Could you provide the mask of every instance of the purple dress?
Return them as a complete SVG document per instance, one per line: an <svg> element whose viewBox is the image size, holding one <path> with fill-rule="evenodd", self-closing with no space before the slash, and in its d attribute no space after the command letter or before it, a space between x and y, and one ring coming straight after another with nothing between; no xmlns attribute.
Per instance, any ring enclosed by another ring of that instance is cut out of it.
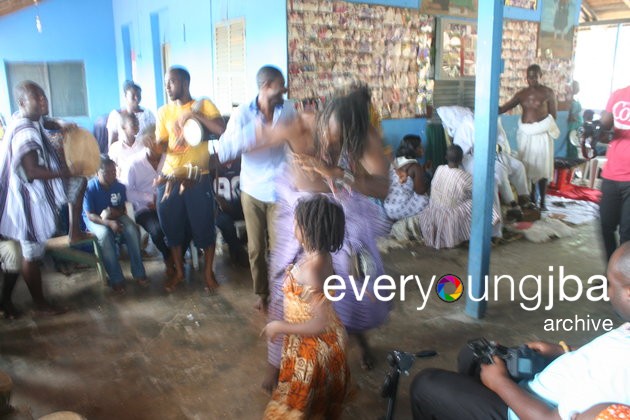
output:
<svg viewBox="0 0 630 420"><path fill-rule="evenodd" d="M357 192L342 192L325 194L341 204L345 212L346 228L343 248L332 255L335 274L341 276L345 281L345 290L337 290L337 294L345 292L345 296L339 301L333 303L336 312L349 333L362 332L379 326L386 320L392 303L377 300L374 294L374 280L385 272L375 239L389 232L390 224L378 204L368 197ZM269 321L283 319L283 296L282 287L287 267L296 262L302 250L294 235L294 219L295 209L300 198L313 196L315 193L299 191L295 188L288 169L276 184L278 199L276 204L274 228L276 240L270 256L270 288ZM268 362L279 368L281 358L282 340L278 339L268 343ZM357 291L361 292L367 274L369 277L365 295L358 299L349 280L349 275L354 275Z"/></svg>

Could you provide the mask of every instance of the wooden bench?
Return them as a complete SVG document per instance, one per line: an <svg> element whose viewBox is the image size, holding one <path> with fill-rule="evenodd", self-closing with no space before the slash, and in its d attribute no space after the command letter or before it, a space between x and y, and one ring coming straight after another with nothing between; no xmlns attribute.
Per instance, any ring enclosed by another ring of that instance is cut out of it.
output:
<svg viewBox="0 0 630 420"><path fill-rule="evenodd" d="M48 255L66 261L74 262L96 268L100 280L106 282L106 273L103 265L99 246L95 238L86 239L72 244L73 245L88 244L92 244L94 251L93 253L83 251L73 248L70 244L68 235L49 239L46 243L46 251Z"/></svg>

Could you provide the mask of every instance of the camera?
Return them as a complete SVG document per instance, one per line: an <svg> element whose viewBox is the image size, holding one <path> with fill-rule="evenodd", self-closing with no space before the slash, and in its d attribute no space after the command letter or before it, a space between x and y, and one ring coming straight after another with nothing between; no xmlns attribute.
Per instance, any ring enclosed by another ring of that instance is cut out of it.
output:
<svg viewBox="0 0 630 420"><path fill-rule="evenodd" d="M531 379L548 365L549 361L545 357L524 345L517 347L506 347L489 341L483 337L468 341L468 345L477 360L485 364L494 364L493 356L497 356L505 361L509 375L515 380Z"/></svg>
<svg viewBox="0 0 630 420"><path fill-rule="evenodd" d="M585 121L582 126L578 128L578 135L581 144L582 152L585 158L590 159L597 156L596 147L597 143L602 141L609 142L612 137L612 131L604 130L599 120L594 121Z"/></svg>

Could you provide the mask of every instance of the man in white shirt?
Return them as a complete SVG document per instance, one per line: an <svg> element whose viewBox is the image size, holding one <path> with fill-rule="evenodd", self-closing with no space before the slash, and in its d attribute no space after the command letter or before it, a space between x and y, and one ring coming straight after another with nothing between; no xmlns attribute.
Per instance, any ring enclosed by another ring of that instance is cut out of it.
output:
<svg viewBox="0 0 630 420"><path fill-rule="evenodd" d="M123 178L126 183L128 200L132 203L136 222L145 229L162 255L165 262L168 276L172 274L173 266L169 249L165 242L165 236L160 224L156 207L156 188L154 182L161 172L165 159L161 146L155 141L155 124L149 124L139 134L136 142L142 144L145 151L136 155L129 165ZM112 146L122 142L119 141Z"/></svg>
<svg viewBox="0 0 630 420"><path fill-rule="evenodd" d="M549 358L555 358L551 363L531 380L517 383L509 377L503 360L494 355L494 364L482 364L480 368L480 380L474 377L474 373L461 368L459 373L435 369L426 369L416 376L411 386L412 411L414 419L449 419L478 418L535 420L556 419L569 420L599 403L610 402L630 404L630 291L630 241L618 249L610 259L608 267L608 296L615 311L626 322L616 329L601 335L579 349L572 349L563 343L557 344L542 342L527 343L529 347Z"/></svg>
<svg viewBox="0 0 630 420"><path fill-rule="evenodd" d="M257 72L257 83L259 90L257 97L249 103L241 105L232 115L220 139L217 152L219 160L223 163L233 160L241 156L241 172L240 176L241 198L248 240L248 252L255 293L259 296L256 307L265 313L268 307L269 287L267 256L275 241L272 226L276 198L274 181L285 160L285 145L257 148L256 137L256 125L261 123L267 126L274 126L280 121L286 121L296 115L292 104L284 101L283 96L287 91L284 77L277 67L265 66Z"/></svg>
<svg viewBox="0 0 630 420"><path fill-rule="evenodd" d="M127 183L125 176L132 161L145 152L145 148L144 144L136 139L139 129L139 125L137 117L132 113L122 112L120 118L121 129L125 134L124 138L112 144L109 149L109 158L115 162L117 169L117 177L120 182L126 185ZM150 125L155 128L155 125Z"/></svg>

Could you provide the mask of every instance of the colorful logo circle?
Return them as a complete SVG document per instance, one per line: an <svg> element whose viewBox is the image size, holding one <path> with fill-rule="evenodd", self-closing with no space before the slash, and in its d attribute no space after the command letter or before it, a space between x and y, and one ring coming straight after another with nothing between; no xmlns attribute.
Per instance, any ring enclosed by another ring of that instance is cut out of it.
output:
<svg viewBox="0 0 630 420"><path fill-rule="evenodd" d="M437 283L436 288L436 292L438 296L442 301L450 303L454 302L460 299L463 294L464 288L462 281L457 276L450 274L441 277Z"/></svg>

